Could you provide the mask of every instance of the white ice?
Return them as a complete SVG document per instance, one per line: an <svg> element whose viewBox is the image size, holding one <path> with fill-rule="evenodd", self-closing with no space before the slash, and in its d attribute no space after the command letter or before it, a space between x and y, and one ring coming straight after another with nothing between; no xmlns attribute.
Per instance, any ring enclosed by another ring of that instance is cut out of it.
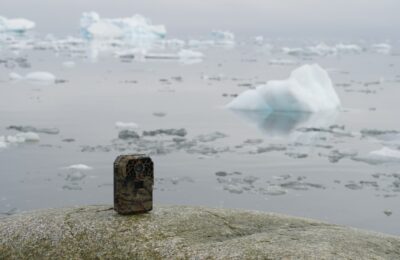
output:
<svg viewBox="0 0 400 260"><path fill-rule="evenodd" d="M400 162L400 152L399 150L395 150L387 147L383 147L382 149L370 152L370 155L373 156L379 157L381 158L385 158L389 160L399 160Z"/></svg>
<svg viewBox="0 0 400 260"><path fill-rule="evenodd" d="M166 30L164 25L153 25L151 21L143 16L138 14L131 16L133 17L119 18L100 18L99 14L95 12L86 12L81 15L80 24L81 32L84 38L89 39L97 38L104 39L120 38L126 40L136 41L147 40L155 40L164 38L166 34Z"/></svg>
<svg viewBox="0 0 400 260"><path fill-rule="evenodd" d="M235 45L235 37L233 33L228 31L215 30L211 33L213 40L214 40L216 45L231 46Z"/></svg>
<svg viewBox="0 0 400 260"><path fill-rule="evenodd" d="M23 133L18 133L15 135L0 136L0 149L3 148L7 148L9 145L14 144L29 143L36 142L40 141L40 138L38 134L36 133L30 132L27 132Z"/></svg>
<svg viewBox="0 0 400 260"><path fill-rule="evenodd" d="M297 56L320 56L339 55L354 54L358 54L362 52L363 48L358 45L354 44L345 44L341 43L331 46L324 43L320 43L314 46L302 47L283 47L282 52L288 55Z"/></svg>
<svg viewBox="0 0 400 260"><path fill-rule="evenodd" d="M92 170L93 168L93 167L83 164L73 164L75 165L66 166L68 167L63 167L63 169L75 170L80 171L85 171Z"/></svg>
<svg viewBox="0 0 400 260"><path fill-rule="evenodd" d="M33 72L29 73L24 76L14 72L10 73L9 76L10 80L16 81L17 80L25 80L31 83L46 84L50 83L54 83L56 79L55 75L49 72L39 71L35 72Z"/></svg>
<svg viewBox="0 0 400 260"><path fill-rule="evenodd" d="M386 43L381 43L377 44L374 44L371 46L373 51L377 53L386 55L391 53L392 50L392 46Z"/></svg>
<svg viewBox="0 0 400 260"><path fill-rule="evenodd" d="M5 32L12 32L23 33L28 30L32 29L35 27L35 23L32 21L22 18L8 19L4 17L0 16L0 33Z"/></svg>
<svg viewBox="0 0 400 260"><path fill-rule="evenodd" d="M126 129L135 129L139 128L138 124L137 124L133 122L125 122L117 121L115 124L115 126L116 128L125 130Z"/></svg>
<svg viewBox="0 0 400 260"><path fill-rule="evenodd" d="M227 105L227 108L239 110L259 110L281 112L319 112L340 109L341 103L330 78L327 72L317 64L312 65L304 65L294 70L288 79L284 80L278 80L270 81L265 85L259 86L255 89L245 91Z"/></svg>

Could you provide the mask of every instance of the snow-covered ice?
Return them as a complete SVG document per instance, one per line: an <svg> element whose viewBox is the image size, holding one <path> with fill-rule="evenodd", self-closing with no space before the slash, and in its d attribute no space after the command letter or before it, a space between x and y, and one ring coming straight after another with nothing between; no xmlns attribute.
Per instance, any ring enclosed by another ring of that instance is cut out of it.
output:
<svg viewBox="0 0 400 260"><path fill-rule="evenodd" d="M56 76L49 72L40 71L36 71L38 72L33 72L29 73L24 76L14 72L10 73L9 76L10 80L25 80L31 83L37 83L41 84L42 82L43 84L50 83L54 83L56 80Z"/></svg>
<svg viewBox="0 0 400 260"><path fill-rule="evenodd" d="M370 155L373 156L385 158L393 160L399 160L400 162L400 152L399 150L395 150L387 147L383 147L382 149L370 152Z"/></svg>
<svg viewBox="0 0 400 260"><path fill-rule="evenodd" d="M153 25L151 21L142 15L136 14L131 17L121 18L100 18L99 14L95 12L86 12L82 14L80 21L81 32L84 38L89 39L97 38L104 39L120 38L134 42L144 40L156 40L164 38L166 34L166 29L164 25Z"/></svg>
<svg viewBox="0 0 400 260"><path fill-rule="evenodd" d="M63 167L63 169L75 170L80 171L85 171L92 170L93 168L93 167L83 164L73 164L75 165L66 166L68 167Z"/></svg>
<svg viewBox="0 0 400 260"><path fill-rule="evenodd" d="M317 64L312 65L304 65L294 70L288 79L284 80L278 80L270 81L265 85L258 86L257 88L245 91L227 105L227 108L239 110L265 110L281 112L317 112L333 110L337 110L342 105L334 88L331 80L327 72Z"/></svg>
<svg viewBox="0 0 400 260"><path fill-rule="evenodd" d="M392 46L386 43L380 43L378 44L373 44L371 47L374 52L381 54L386 54L384 55L390 54L392 50Z"/></svg>
<svg viewBox="0 0 400 260"><path fill-rule="evenodd" d="M8 19L2 16L0 16L0 33L5 32L10 32L23 33L28 30L32 29L35 27L35 23L32 21L22 18Z"/></svg>
<svg viewBox="0 0 400 260"><path fill-rule="evenodd" d="M115 124L116 128L119 129L135 129L139 128L138 124L137 124L133 122L127 122L117 121Z"/></svg>
<svg viewBox="0 0 400 260"><path fill-rule="evenodd" d="M29 143L41 141L40 140L39 134L31 132L26 132L24 133L18 133L15 135L0 136L0 148L7 148L10 144L14 144Z"/></svg>

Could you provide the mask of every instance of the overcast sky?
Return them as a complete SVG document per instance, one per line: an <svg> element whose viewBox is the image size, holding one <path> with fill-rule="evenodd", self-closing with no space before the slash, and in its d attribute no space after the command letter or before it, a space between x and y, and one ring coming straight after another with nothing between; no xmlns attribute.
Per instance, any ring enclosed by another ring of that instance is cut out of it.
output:
<svg viewBox="0 0 400 260"><path fill-rule="evenodd" d="M0 0L0 15L8 17L22 17L30 19L37 23L37 31L42 33L69 34L77 34L79 27L79 19L82 12L87 11L96 11L103 17L114 17L129 16L137 13L147 16L156 24L165 24L170 35L199 35L206 34L213 29L223 29L230 30L239 36L253 36L257 35L291 37L365 37L387 39L385 38L400 39L400 0L240 0L135 0Z"/></svg>

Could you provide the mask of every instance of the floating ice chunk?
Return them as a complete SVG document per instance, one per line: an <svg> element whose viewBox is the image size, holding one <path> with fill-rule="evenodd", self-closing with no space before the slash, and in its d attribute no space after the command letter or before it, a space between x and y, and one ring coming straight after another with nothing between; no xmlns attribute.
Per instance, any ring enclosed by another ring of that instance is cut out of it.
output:
<svg viewBox="0 0 400 260"><path fill-rule="evenodd" d="M7 147L7 143L5 141L1 140L3 137L4 136L0 136L0 149L8 148Z"/></svg>
<svg viewBox="0 0 400 260"><path fill-rule="evenodd" d="M9 144L18 144L25 143L36 142L40 141L40 138L38 134L31 132L27 132L25 133L19 133L15 135L1 136L0 137L0 148L7 148Z"/></svg>
<svg viewBox="0 0 400 260"><path fill-rule="evenodd" d="M74 65L76 65L74 61L66 61L62 63L63 67L68 68L72 68L76 66Z"/></svg>
<svg viewBox="0 0 400 260"><path fill-rule="evenodd" d="M317 44L319 45L309 47L308 49L310 53L311 54L319 56L337 55L337 48L335 47L328 46L328 45L324 43Z"/></svg>
<svg viewBox="0 0 400 260"><path fill-rule="evenodd" d="M378 164L393 163L399 163L400 161L400 152L399 150L395 150L387 147L383 147L382 149L370 152L369 154L365 156L361 156L353 157L352 159L356 161L359 161L374 165Z"/></svg>
<svg viewBox="0 0 400 260"><path fill-rule="evenodd" d="M139 128L138 124L137 124L133 122L125 122L117 121L115 124L116 128L121 129L135 129Z"/></svg>
<svg viewBox="0 0 400 260"><path fill-rule="evenodd" d="M28 73L25 77L25 79L31 82L38 82L36 83L45 82L55 82L56 78L54 75L48 72L30 72L32 73Z"/></svg>
<svg viewBox="0 0 400 260"><path fill-rule="evenodd" d="M337 50L339 53L348 54L357 54L362 52L364 50L361 47L355 44L344 44L340 43L335 46Z"/></svg>
<svg viewBox="0 0 400 260"><path fill-rule="evenodd" d="M330 110L335 110L341 107L341 103L333 87L332 82L327 72L317 64L312 65L304 65L293 71L288 79L282 80L269 81L266 85L259 86L255 89L245 91L227 105L227 108L241 110L265 110L283 112L318 112Z"/></svg>
<svg viewBox="0 0 400 260"><path fill-rule="evenodd" d="M233 33L228 31L214 30L211 34L213 38L213 39L217 45L231 46L235 45L235 37Z"/></svg>
<svg viewBox="0 0 400 260"><path fill-rule="evenodd" d="M385 157L389 159L395 159L400 161L400 152L399 150L395 150L387 147L383 147L382 149L370 152L370 155L375 156L381 157Z"/></svg>
<svg viewBox="0 0 400 260"><path fill-rule="evenodd" d="M93 167L83 164L73 164L75 165L71 165L63 168L64 169L74 170L81 171L85 171L92 170L93 168Z"/></svg>
<svg viewBox="0 0 400 260"><path fill-rule="evenodd" d="M186 49L182 49L178 54L179 58L182 59L202 59L204 56L204 54L200 52Z"/></svg>
<svg viewBox="0 0 400 260"><path fill-rule="evenodd" d="M262 36L258 36L254 37L254 43L258 45L262 45L264 41L264 37Z"/></svg>
<svg viewBox="0 0 400 260"><path fill-rule="evenodd" d="M164 25L153 25L150 20L138 14L131 17L123 18L116 18L112 19L106 18L100 18L99 14L95 12L86 12L82 14L80 22L81 32L86 39L91 39L95 38L106 39L118 38L135 41L140 40L155 40L164 38L166 34L166 30Z"/></svg>
<svg viewBox="0 0 400 260"><path fill-rule="evenodd" d="M392 49L392 46L388 44L384 43L378 43L380 44L376 44L372 45L372 50L377 53L386 55L391 53Z"/></svg>
<svg viewBox="0 0 400 260"><path fill-rule="evenodd" d="M32 21L22 18L8 19L4 17L0 16L0 33L5 32L12 32L23 33L28 30L32 29L35 27L35 23Z"/></svg>
<svg viewBox="0 0 400 260"><path fill-rule="evenodd" d="M23 75L22 77L20 74L13 72L12 71L9 75L9 79L13 81L15 81L23 79Z"/></svg>
<svg viewBox="0 0 400 260"><path fill-rule="evenodd" d="M38 134L33 132L27 132L23 133L18 133L15 135L18 139L23 140L25 140L22 142L36 142L40 141L40 138Z"/></svg>
<svg viewBox="0 0 400 260"><path fill-rule="evenodd" d="M298 62L294 60L286 59L271 59L270 61L269 59L269 64L272 65L278 65L282 66L289 65L294 65L298 64Z"/></svg>
<svg viewBox="0 0 400 260"><path fill-rule="evenodd" d="M46 84L53 83L57 80L56 79L55 75L51 74L52 73L39 71L37 72L33 72L26 74L28 75L23 76L13 72L9 74L10 81L11 80L25 80L31 83Z"/></svg>

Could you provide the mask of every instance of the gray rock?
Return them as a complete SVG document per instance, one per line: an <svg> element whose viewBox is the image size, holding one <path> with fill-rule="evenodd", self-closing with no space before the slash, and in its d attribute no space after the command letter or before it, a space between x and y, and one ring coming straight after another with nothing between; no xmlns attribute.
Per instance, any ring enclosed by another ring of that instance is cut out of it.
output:
<svg viewBox="0 0 400 260"><path fill-rule="evenodd" d="M55 135L59 134L59 129L55 128L38 128L31 126L23 126L11 125L6 128L10 130L15 130L21 132L31 132L48 134Z"/></svg>
<svg viewBox="0 0 400 260"><path fill-rule="evenodd" d="M135 131L131 130L121 130L118 135L119 139L125 140L130 139L136 139L140 138L139 133L138 135Z"/></svg>
<svg viewBox="0 0 400 260"><path fill-rule="evenodd" d="M162 134L167 135L174 135L178 136L183 137L187 135L187 133L186 129L182 128L178 129L160 129L149 131L143 131L143 136L154 136Z"/></svg>
<svg viewBox="0 0 400 260"><path fill-rule="evenodd" d="M173 206L166 207L158 206L149 214L126 216L117 215L109 206L90 206L86 207L44 210L13 215L0 218L0 259L400 259L400 237L391 236L344 227L311 220L261 212L195 207Z"/></svg>

